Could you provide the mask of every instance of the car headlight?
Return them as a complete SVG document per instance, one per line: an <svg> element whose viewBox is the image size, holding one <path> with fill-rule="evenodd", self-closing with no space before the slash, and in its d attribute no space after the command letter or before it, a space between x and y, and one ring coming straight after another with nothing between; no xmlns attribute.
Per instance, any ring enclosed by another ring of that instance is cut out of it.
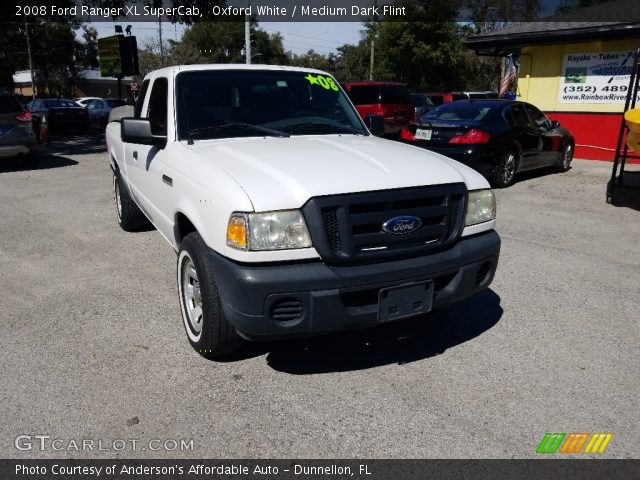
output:
<svg viewBox="0 0 640 480"><path fill-rule="evenodd" d="M284 210L279 211L256 213L235 213L231 215L228 225L227 234L227 245L235 249L255 251L275 250L307 248L312 246L312 241L303 216L299 210Z"/></svg>
<svg viewBox="0 0 640 480"><path fill-rule="evenodd" d="M475 190L469 192L468 201L465 218L465 226L470 226L486 222L495 219L496 215L496 203L493 191L489 189L485 189L483 190Z"/></svg>

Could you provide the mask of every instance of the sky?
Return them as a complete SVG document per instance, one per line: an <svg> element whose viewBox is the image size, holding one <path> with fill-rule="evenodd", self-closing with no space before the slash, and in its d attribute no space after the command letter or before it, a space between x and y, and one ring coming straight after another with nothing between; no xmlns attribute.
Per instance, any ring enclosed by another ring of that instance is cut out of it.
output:
<svg viewBox="0 0 640 480"><path fill-rule="evenodd" d="M354 44L360 40L360 32L363 28L361 23L351 22L262 22L258 26L269 33L281 32L285 49L296 54L306 53L310 49L323 54L334 52L337 47L347 43ZM132 24L132 34L137 36L137 42L140 47L149 39L158 35L158 23L148 22L136 22ZM185 28L185 25L163 23L162 28L163 38L179 40ZM120 23L97 22L90 24L98 29L98 38L115 35L114 25L126 26L126 22Z"/></svg>

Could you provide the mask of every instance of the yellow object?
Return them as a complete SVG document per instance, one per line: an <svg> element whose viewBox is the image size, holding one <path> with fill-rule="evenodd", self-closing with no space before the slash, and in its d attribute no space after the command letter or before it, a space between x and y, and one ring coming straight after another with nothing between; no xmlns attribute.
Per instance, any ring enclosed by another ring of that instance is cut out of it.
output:
<svg viewBox="0 0 640 480"><path fill-rule="evenodd" d="M227 232L227 245L233 248L245 250L246 249L247 243L246 221L244 216L232 216L229 221Z"/></svg>
<svg viewBox="0 0 640 480"><path fill-rule="evenodd" d="M624 117L626 124L630 131L640 135L640 109L632 109L625 112Z"/></svg>
<svg viewBox="0 0 640 480"><path fill-rule="evenodd" d="M626 141L627 144L629 148L635 152L640 153L640 135L636 133L633 132L635 131L630 131L627 136Z"/></svg>

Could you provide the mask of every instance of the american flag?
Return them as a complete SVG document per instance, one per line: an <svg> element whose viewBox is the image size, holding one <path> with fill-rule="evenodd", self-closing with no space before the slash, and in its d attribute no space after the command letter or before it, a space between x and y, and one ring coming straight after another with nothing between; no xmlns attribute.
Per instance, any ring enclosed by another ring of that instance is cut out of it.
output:
<svg viewBox="0 0 640 480"><path fill-rule="evenodd" d="M513 59L511 55L508 55L505 60L505 67L504 76L501 83L499 95L500 98L504 98L505 94L509 91L512 85L516 80L518 75L516 62Z"/></svg>

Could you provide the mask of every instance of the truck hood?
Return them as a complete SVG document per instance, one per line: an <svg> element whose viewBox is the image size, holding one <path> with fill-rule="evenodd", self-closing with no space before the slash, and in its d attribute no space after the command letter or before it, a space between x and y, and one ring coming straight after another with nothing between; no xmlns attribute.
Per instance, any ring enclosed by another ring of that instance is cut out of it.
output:
<svg viewBox="0 0 640 480"><path fill-rule="evenodd" d="M335 194L462 182L471 190L489 187L487 181L477 172L447 157L416 147L371 136L337 135L295 136L285 138L261 137L198 141L188 148L201 157L204 162L214 162L236 180L246 192L256 211L266 211L301 207L312 197Z"/></svg>

